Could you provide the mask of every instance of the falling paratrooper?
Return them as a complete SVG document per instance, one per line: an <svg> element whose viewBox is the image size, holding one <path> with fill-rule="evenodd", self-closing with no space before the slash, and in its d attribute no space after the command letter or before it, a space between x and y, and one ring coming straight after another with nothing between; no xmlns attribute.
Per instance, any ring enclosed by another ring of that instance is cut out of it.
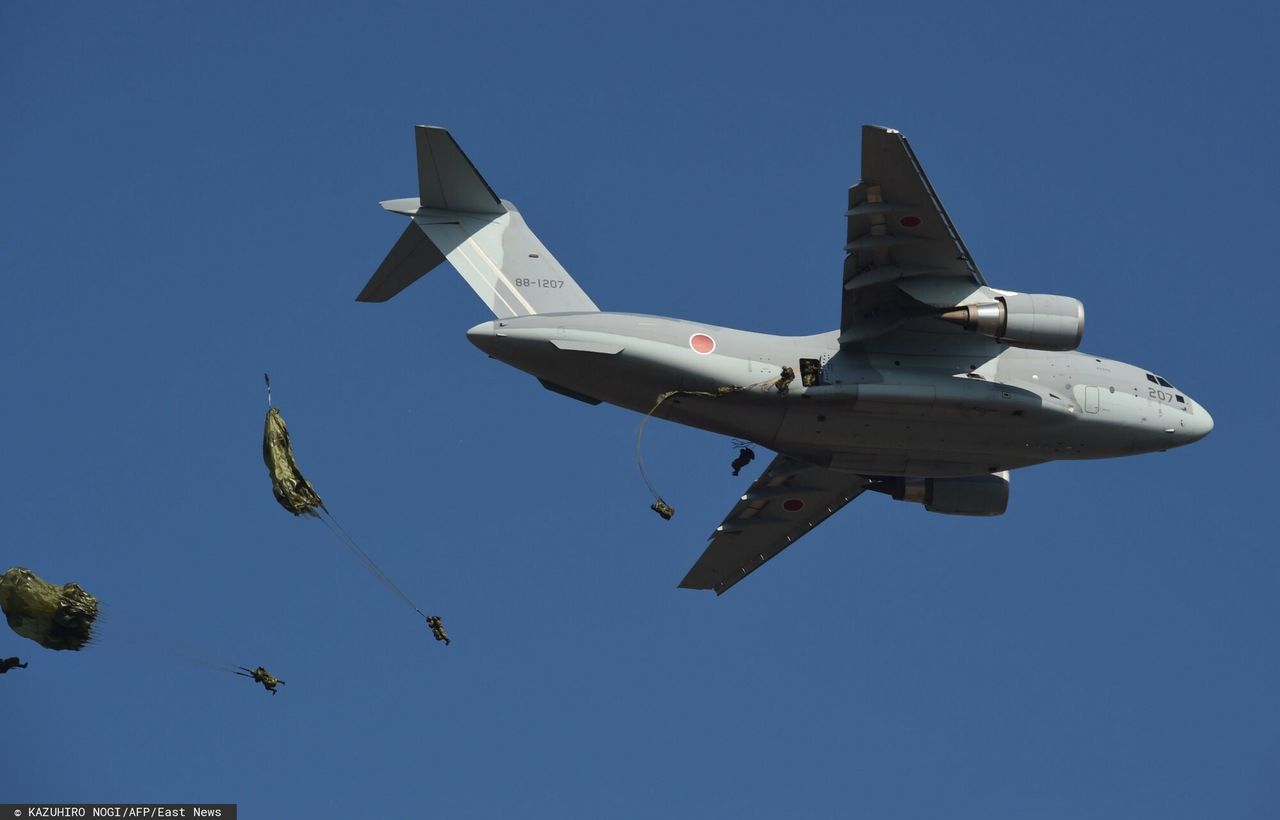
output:
<svg viewBox="0 0 1280 820"><path fill-rule="evenodd" d="M288 430L280 411L272 405L269 373L263 373L267 389L268 407L264 430L263 457L271 478L273 493L279 504L295 516L308 515L319 519L327 526L338 541L345 546L368 571L388 589L402 599L431 625L430 619L381 569L333 517L313 486L303 475L297 464ZM436 634L434 625L431 630Z"/></svg>
<svg viewBox="0 0 1280 820"><path fill-rule="evenodd" d="M437 615L425 616L426 622L433 634L434 638L438 641L443 641L447 647L451 642L443 626L441 617Z"/></svg>
<svg viewBox="0 0 1280 820"><path fill-rule="evenodd" d="M14 567L0 575L0 607L13 631L50 649L78 651L94 641L93 629L100 613L100 602L76 583L59 585L46 582L29 569ZM18 657L0 658L0 674L29 667ZM245 669L217 659L188 655L187 659L216 668ZM263 677L252 676L274 693L275 685L285 682L267 674L260 666Z"/></svg>
<svg viewBox="0 0 1280 820"><path fill-rule="evenodd" d="M266 691L269 691L273 696L278 693L276 687L287 682L274 676L267 672L264 667L260 666L255 669L249 669L245 667L239 667L240 671L234 673L241 676L252 678L256 682L261 683Z"/></svg>
<svg viewBox="0 0 1280 820"><path fill-rule="evenodd" d="M99 613L98 599L73 582L61 585L48 583L26 568L14 567L0 575L0 606L11 629L20 636L30 639L49 649L78 651L91 642L93 627Z"/></svg>

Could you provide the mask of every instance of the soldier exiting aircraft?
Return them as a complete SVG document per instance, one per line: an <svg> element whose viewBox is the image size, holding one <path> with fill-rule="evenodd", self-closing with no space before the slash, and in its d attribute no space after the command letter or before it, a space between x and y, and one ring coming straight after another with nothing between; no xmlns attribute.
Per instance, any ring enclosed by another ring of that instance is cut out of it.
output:
<svg viewBox="0 0 1280 820"><path fill-rule="evenodd" d="M24 669L28 667L28 663L21 663L19 657L10 657L5 659L0 660L0 674L7 673L10 669L19 668Z"/></svg>
<svg viewBox="0 0 1280 820"><path fill-rule="evenodd" d="M782 366L780 374L775 384L775 387L779 394L784 394L788 393L791 384L795 378L794 370L788 366Z"/></svg>

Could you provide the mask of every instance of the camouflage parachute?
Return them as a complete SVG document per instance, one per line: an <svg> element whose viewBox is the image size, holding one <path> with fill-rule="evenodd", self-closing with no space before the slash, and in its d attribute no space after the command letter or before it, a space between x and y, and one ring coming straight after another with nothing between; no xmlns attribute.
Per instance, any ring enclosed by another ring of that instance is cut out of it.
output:
<svg viewBox="0 0 1280 820"><path fill-rule="evenodd" d="M53 650L80 650L90 641L92 628L99 612L99 601L75 583L61 585L51 584L41 579L28 569L14 567L0 575L0 608L5 614L9 626L18 634Z"/></svg>
<svg viewBox="0 0 1280 820"><path fill-rule="evenodd" d="M287 427L278 409L271 406L266 417L263 444L264 461L270 473L275 497L282 506L295 515L310 513L317 507L324 509L324 504L310 483L301 473L294 456Z"/></svg>

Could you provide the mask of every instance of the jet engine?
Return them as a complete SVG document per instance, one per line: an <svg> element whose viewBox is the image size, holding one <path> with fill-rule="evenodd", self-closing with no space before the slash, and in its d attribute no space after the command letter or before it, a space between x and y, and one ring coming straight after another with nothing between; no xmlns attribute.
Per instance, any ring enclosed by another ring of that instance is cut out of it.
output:
<svg viewBox="0 0 1280 820"><path fill-rule="evenodd" d="M992 302L958 306L941 314L942 319L963 326L966 330L991 337L1015 347L1055 351L1068 351L1077 349L1082 339L1084 327L1084 307L1079 300L1069 297L1040 294L1013 294L998 297Z"/></svg>
<svg viewBox="0 0 1280 820"><path fill-rule="evenodd" d="M1009 471L1002 472L975 476L940 478L909 478L891 479L883 491L890 493L895 499L922 504L930 512L958 515L985 516L1001 515L1006 511L1009 493Z"/></svg>

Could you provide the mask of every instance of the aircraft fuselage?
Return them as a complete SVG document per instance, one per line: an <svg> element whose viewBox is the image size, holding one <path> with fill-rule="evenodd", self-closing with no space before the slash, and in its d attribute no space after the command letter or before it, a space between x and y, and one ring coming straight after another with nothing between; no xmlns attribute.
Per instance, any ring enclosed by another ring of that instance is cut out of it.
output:
<svg viewBox="0 0 1280 820"><path fill-rule="evenodd" d="M650 412L663 392L683 391L658 406L654 416L753 442L819 466L866 475L936 477L983 474L1061 459L1105 458L1166 450L1196 441L1212 430L1213 420L1202 407L1158 377L1132 365L1079 352L1050 352L1018 348L948 328L915 335L915 345L878 353L874 344L839 346L836 331L809 336L775 336L656 316L601 312L523 316L482 323L468 331L469 339L492 357L531 374L553 389L590 402L606 402L642 413ZM784 393L776 385L784 365L797 376ZM687 393L715 393L724 387L745 388L714 397Z"/></svg>

